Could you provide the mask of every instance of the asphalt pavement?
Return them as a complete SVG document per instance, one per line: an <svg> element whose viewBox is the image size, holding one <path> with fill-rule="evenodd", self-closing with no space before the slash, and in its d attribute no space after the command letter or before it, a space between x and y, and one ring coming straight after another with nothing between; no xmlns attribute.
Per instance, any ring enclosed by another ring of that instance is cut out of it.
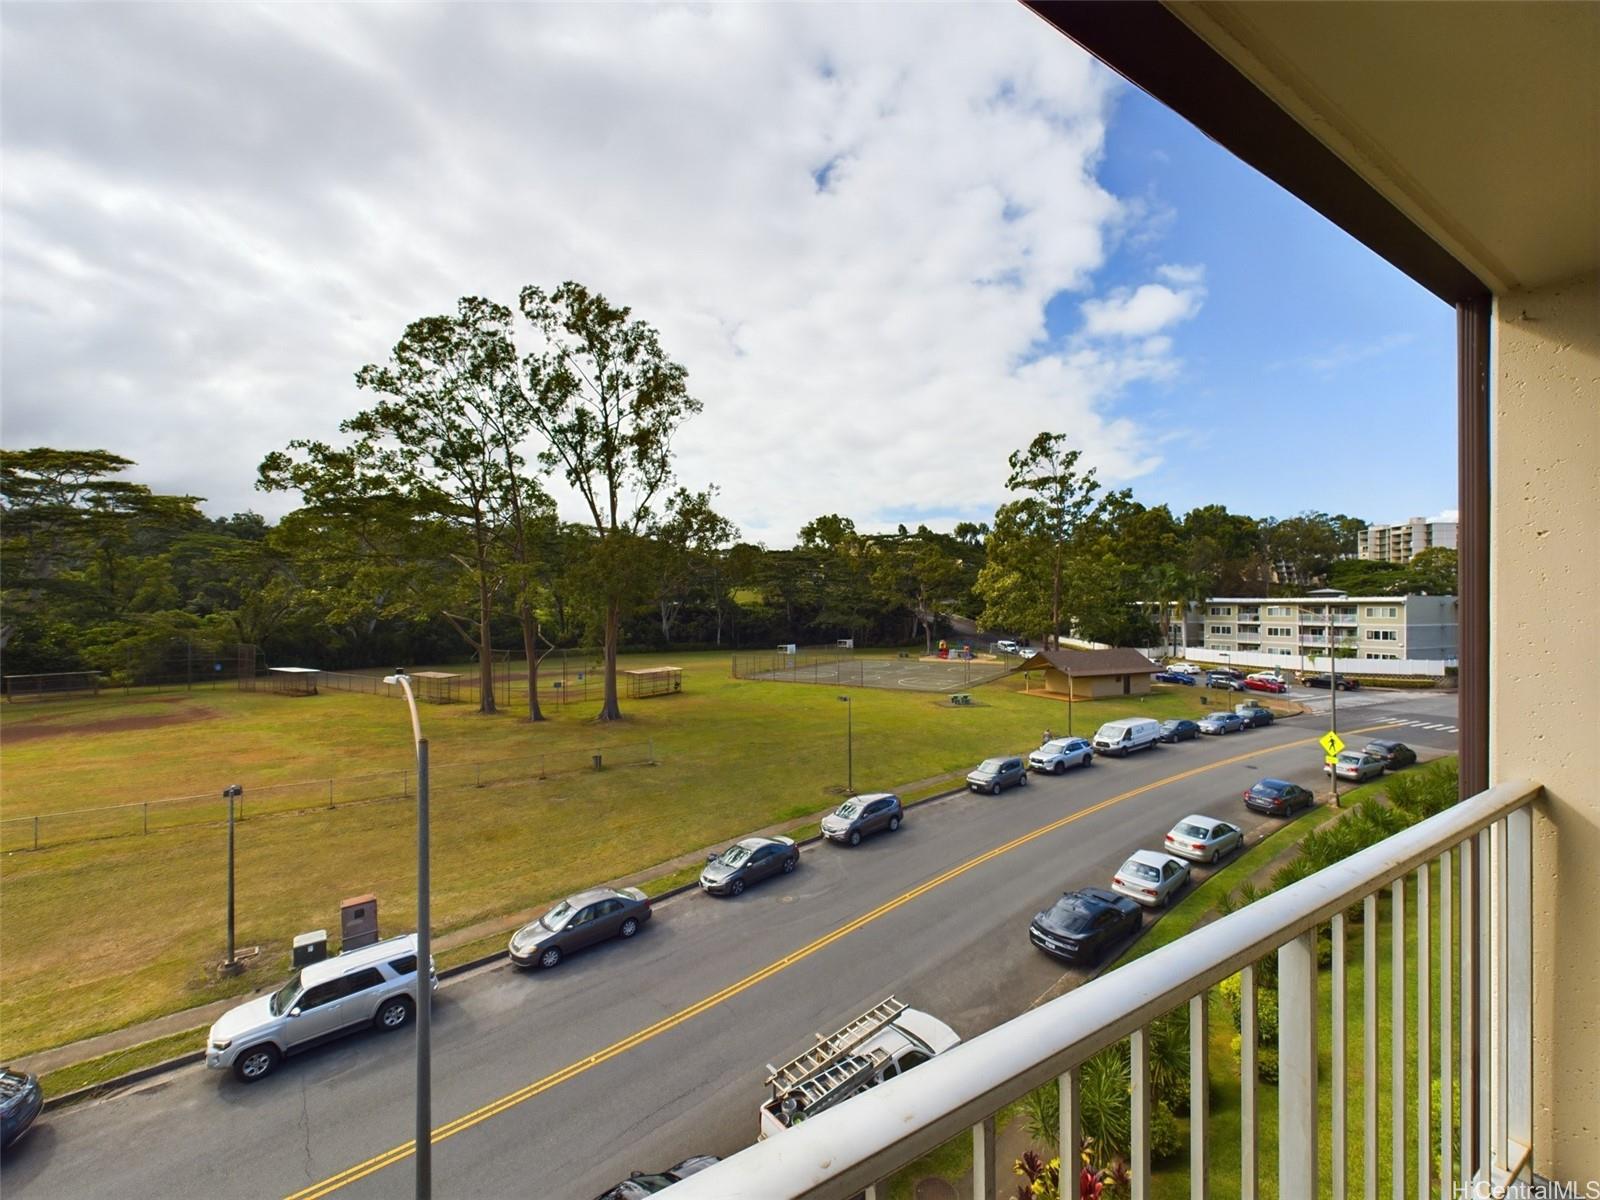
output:
<svg viewBox="0 0 1600 1200"><path fill-rule="evenodd" d="M854 847L808 846L799 869L725 901L693 893L663 902L640 937L587 950L548 973L525 973L501 964L455 980L436 997L433 1040L434 1194L441 1197L591 1198L634 1169L657 1170L694 1153L731 1154L754 1140L765 1069L892 993L972 1036L1071 986L1080 976L1031 947L1027 922L1065 888L1105 883L1131 850L1157 847L1175 821L1194 811L1235 821L1251 834L1278 823L1245 811L1239 795L1259 778L1272 774L1325 790L1317 738L1326 718L1309 714L1261 729L1172 746L1030 782L996 797L968 794L911 809L902 829ZM7 1156L0 1180L8 1197L388 1197L411 1193L413 1160L402 1151L413 1125L414 1045L410 1035L357 1035L289 1059L272 1078L250 1086L200 1066L184 1068L109 1098L47 1115ZM1339 710L1341 731L1390 729L1427 758L1454 751L1455 696L1419 692Z"/></svg>

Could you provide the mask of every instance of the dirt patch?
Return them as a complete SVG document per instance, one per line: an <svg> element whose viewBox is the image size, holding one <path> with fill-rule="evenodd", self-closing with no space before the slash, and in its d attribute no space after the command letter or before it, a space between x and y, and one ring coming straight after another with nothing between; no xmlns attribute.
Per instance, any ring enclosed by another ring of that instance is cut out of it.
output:
<svg viewBox="0 0 1600 1200"><path fill-rule="evenodd" d="M202 706L192 706L179 711L104 718L96 721L59 725L47 720L35 720L20 724L7 724L2 735L6 745L58 737L74 737L86 735L135 731L207 721L218 718L221 714L216 710Z"/></svg>

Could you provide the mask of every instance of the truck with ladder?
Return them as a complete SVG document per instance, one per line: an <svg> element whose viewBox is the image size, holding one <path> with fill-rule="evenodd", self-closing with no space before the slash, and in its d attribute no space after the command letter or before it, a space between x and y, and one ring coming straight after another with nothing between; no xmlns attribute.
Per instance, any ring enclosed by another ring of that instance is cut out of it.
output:
<svg viewBox="0 0 1600 1200"><path fill-rule="evenodd" d="M961 1039L948 1025L927 1013L912 1008L892 996L850 1021L832 1035L815 1034L815 1045L780 1068L767 1064L769 1097L761 1104L759 1138L763 1139L815 1115L958 1044Z"/></svg>

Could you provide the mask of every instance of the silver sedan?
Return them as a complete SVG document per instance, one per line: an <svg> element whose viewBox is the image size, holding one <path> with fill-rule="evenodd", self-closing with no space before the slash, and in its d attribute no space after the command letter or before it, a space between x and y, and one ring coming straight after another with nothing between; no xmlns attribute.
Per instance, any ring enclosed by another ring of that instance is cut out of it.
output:
<svg viewBox="0 0 1600 1200"><path fill-rule="evenodd" d="M1338 779L1355 782L1362 782L1382 776L1386 767L1385 760L1375 755L1359 751L1346 751L1339 754L1334 765L1324 767L1324 772L1336 774Z"/></svg>
<svg viewBox="0 0 1600 1200"><path fill-rule="evenodd" d="M1240 828L1227 822L1201 815L1190 815L1178 823L1165 837L1164 848L1167 852L1196 862L1213 863L1242 846L1243 833Z"/></svg>

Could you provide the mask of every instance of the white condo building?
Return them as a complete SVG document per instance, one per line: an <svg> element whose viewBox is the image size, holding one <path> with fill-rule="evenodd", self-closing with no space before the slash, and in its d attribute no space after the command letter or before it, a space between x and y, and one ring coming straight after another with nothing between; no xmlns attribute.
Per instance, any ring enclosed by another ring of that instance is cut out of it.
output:
<svg viewBox="0 0 1600 1200"><path fill-rule="evenodd" d="M1353 597L1334 589L1318 589L1300 597L1213 597L1191 606L1182 623L1181 647L1221 652L1250 652L1270 655L1320 657L1332 650L1350 651L1355 658L1373 660L1456 660L1458 653L1458 602L1456 597L1424 595Z"/></svg>
<svg viewBox="0 0 1600 1200"><path fill-rule="evenodd" d="M1406 563L1424 550L1437 547L1454 549L1457 545L1457 523L1452 521L1430 521L1420 517L1413 517L1402 523L1373 525L1358 533L1358 558L1385 562Z"/></svg>

